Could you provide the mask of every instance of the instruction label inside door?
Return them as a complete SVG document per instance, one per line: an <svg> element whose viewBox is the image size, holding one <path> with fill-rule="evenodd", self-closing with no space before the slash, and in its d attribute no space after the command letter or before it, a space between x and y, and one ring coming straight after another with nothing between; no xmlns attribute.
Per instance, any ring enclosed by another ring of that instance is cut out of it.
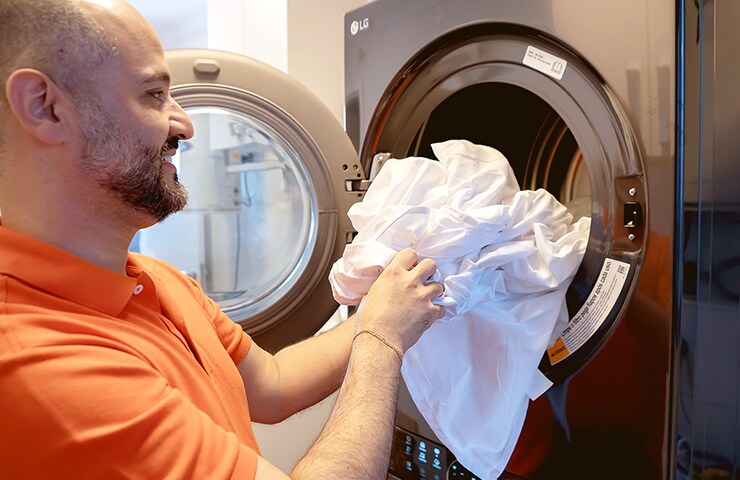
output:
<svg viewBox="0 0 740 480"><path fill-rule="evenodd" d="M564 329L551 347L547 350L551 365L555 365L569 356L586 343L605 321L619 297L625 284L631 264L608 258L604 262L596 283L585 303Z"/></svg>
<svg viewBox="0 0 740 480"><path fill-rule="evenodd" d="M522 63L549 76L561 80L567 67L568 62L563 59L530 45L527 49L524 57Z"/></svg>

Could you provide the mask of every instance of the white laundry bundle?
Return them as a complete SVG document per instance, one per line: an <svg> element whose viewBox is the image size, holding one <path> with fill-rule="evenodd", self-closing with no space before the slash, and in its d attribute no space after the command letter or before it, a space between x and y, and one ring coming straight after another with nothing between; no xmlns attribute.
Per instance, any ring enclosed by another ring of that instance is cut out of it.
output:
<svg viewBox="0 0 740 480"><path fill-rule="evenodd" d="M416 157L387 161L360 203L353 205L348 213L358 234L331 269L330 280L337 302L356 306L394 254L407 247L415 248L420 258L429 257L436 261L446 292L436 302L446 307L446 317L434 323L404 356L402 374L415 403L435 433L463 465L481 477L495 479L503 472L521 431L529 399L535 399L552 385L537 368L544 352L557 336L556 323L568 321L564 295L581 261L589 236L590 220L587 216L574 223L571 213L546 190L521 191L507 159L495 149L461 140L453 140L431 146L439 161Z"/></svg>

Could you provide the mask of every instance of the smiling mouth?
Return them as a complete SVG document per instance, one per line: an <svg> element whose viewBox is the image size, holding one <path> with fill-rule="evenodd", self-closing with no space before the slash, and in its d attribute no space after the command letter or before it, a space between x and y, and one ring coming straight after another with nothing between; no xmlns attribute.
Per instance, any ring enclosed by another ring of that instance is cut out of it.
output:
<svg viewBox="0 0 740 480"><path fill-rule="evenodd" d="M174 166L173 162L173 158L177 151L179 140L177 137L171 137L167 139L160 152L160 161L162 165L169 164Z"/></svg>
<svg viewBox="0 0 740 480"><path fill-rule="evenodd" d="M160 154L161 158L163 158L163 161L169 161L171 164L171 159L177 151L179 144L179 139L176 137L168 137L161 149Z"/></svg>

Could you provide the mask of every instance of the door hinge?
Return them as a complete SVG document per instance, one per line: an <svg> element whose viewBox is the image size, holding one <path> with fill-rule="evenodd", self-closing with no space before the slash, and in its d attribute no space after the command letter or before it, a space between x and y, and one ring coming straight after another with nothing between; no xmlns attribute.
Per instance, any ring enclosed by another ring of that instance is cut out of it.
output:
<svg viewBox="0 0 740 480"><path fill-rule="evenodd" d="M372 182L375 178L386 161L391 158L391 154L383 152L375 154L371 164L369 179L347 180L345 182L345 190L348 192L362 192L367 191Z"/></svg>

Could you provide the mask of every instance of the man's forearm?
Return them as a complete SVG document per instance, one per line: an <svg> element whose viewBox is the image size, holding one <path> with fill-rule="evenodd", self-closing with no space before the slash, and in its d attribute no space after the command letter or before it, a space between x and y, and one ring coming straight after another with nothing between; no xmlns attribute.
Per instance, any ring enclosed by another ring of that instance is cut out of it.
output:
<svg viewBox="0 0 740 480"><path fill-rule="evenodd" d="M400 371L400 360L394 351L370 335L360 335L355 341L346 376L335 407L325 427L316 443L296 467L291 477L297 479L334 478L366 480L386 479Z"/></svg>
<svg viewBox="0 0 740 480"><path fill-rule="evenodd" d="M320 401L339 388L347 368L354 331L354 321L350 319L318 337L313 337L280 352L274 357L280 372L283 410L290 415Z"/></svg>

